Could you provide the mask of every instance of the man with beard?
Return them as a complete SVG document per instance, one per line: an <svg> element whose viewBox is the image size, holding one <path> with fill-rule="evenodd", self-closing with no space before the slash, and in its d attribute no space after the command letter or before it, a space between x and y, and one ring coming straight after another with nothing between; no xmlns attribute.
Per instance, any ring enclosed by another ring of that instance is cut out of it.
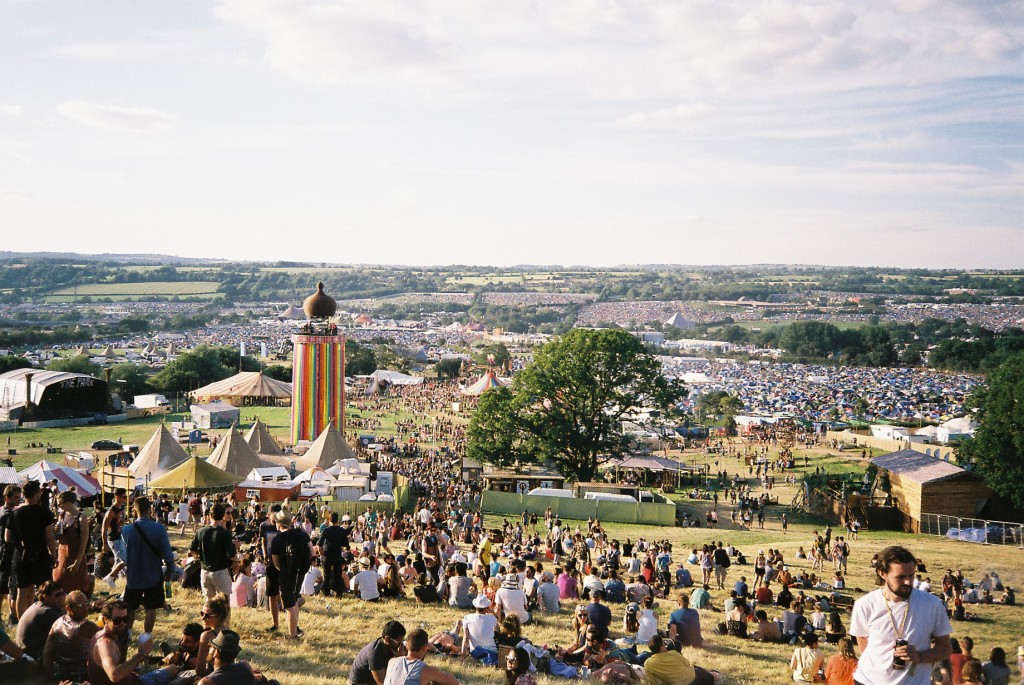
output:
<svg viewBox="0 0 1024 685"><path fill-rule="evenodd" d="M881 552L875 569L882 586L857 600L854 605L849 633L856 637L861 655L853 680L862 685L925 685L929 682L932 664L948 658L951 652L951 625L943 604L937 597L913 588L916 571L915 557L906 547L890 546Z"/></svg>
<svg viewBox="0 0 1024 685"><path fill-rule="evenodd" d="M87 665L88 681L93 685L111 685L124 682L145 685L167 685L178 673L178 666L172 665L151 671L141 676L136 674L135 670L151 652L154 646L152 639L139 641L138 652L131 659L127 659L128 639L127 631L128 611L126 604L120 600L112 600L105 605L102 611L104 627L92 638Z"/></svg>

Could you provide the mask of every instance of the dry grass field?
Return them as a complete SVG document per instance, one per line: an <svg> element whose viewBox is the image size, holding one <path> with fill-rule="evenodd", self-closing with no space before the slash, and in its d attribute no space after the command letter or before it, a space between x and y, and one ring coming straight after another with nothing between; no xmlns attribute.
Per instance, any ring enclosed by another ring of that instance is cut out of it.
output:
<svg viewBox="0 0 1024 685"><path fill-rule="evenodd" d="M244 657L286 685L313 683L345 685L349 666L359 648L379 633L382 622L393 617L402 621L408 630L421 625L432 634L450 627L464 613L444 607L416 605L412 600L369 604L350 599L311 598L303 609L300 621L306 635L298 644L264 632L271 620L267 610L235 609L233 624L243 637ZM928 574L937 583L946 567L961 568L969 579L979 579L987 570L996 569L1006 583L1017 588L1024 579L1023 552L1015 548L986 546L889 532L865 532L854 544L849 566L849 586L867 591L874 588L868 564L871 555L890 543L906 544L927 563ZM693 662L725 673L730 684L791 683L787 667L791 647L770 645L714 635L711 630L722 618L721 612L703 611L701 617L707 647L684 651ZM807 563L794 560L797 548L810 542L813 525L793 525L785 536L776 523L762 531L665 528L608 524L611 535L618 538L668 539L680 554L699 544L715 540L731 541L752 558L759 548L780 548L791 568L802 569ZM991 647L1001 646L1011 654L1024 635L1024 609L996 606L972 606L979 616L974 622L954 623L954 636L971 636L976 640L975 654L985 656ZM160 612L156 632L159 640L174 638L185 622L197 620L201 601L199 594L177 590L173 600L174 612ZM571 643L571 605L558 616L543 616L523 632L535 645ZM467 683L499 683L500 673L469 661L434 657L433 663L451 672ZM661 626L675 605L674 597L661 601L657 612ZM752 578L751 566L731 568L730 583L745 574ZM622 606L613 606L613 630L621 627ZM713 591L714 603L720 607L728 593ZM546 675L539 680L547 685L560 680ZM173 534L172 544L184 546L187 542ZM833 647L825 644L826 657L835 652ZM843 616L844 625L849 625L849 614Z"/></svg>

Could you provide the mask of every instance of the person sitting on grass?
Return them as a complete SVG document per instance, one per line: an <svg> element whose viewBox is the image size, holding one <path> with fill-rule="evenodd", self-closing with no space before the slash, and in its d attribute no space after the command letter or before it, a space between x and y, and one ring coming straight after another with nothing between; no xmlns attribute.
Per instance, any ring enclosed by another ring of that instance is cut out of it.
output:
<svg viewBox="0 0 1024 685"><path fill-rule="evenodd" d="M276 683L276 681L267 681L261 674L254 672L251 666L246 662L235 661L241 650L239 634L229 629L224 629L210 644L214 659L214 670L208 675L199 680L197 685L257 685L257 683Z"/></svg>
<svg viewBox="0 0 1024 685"><path fill-rule="evenodd" d="M406 654L406 648L403 643L406 636L406 628L399 622L391 619L383 625L380 637L375 639L363 647L356 656L349 671L348 682L352 685L382 685L391 658Z"/></svg>
<svg viewBox="0 0 1024 685"><path fill-rule="evenodd" d="M509 651L506 660L504 673L505 679L505 685L536 685L536 681L529 671L531 664L529 653L523 648L517 647Z"/></svg>
<svg viewBox="0 0 1024 685"><path fill-rule="evenodd" d="M824 662L824 653L818 649L818 637L813 633L805 633L802 638L803 644L795 649L789 665L794 682L812 683L823 682L823 678L821 673Z"/></svg>
<svg viewBox="0 0 1024 685"><path fill-rule="evenodd" d="M778 623L773 620L769 620L765 610L759 609L754 613L758 623L756 632L750 637L756 641L777 643L782 641L782 635Z"/></svg>
<svg viewBox="0 0 1024 685"><path fill-rule="evenodd" d="M383 685L459 685L458 679L451 675L433 666L426 664L423 660L429 649L428 633L424 630L419 628L409 633L406 639L407 655L392 658L388 664Z"/></svg>
<svg viewBox="0 0 1024 685"><path fill-rule="evenodd" d="M490 666L496 665L498 652L495 636L498 628L498 621L494 614L489 611L492 603L485 595L479 595L472 601L477 613L466 615L463 620L463 638L461 652L463 656L469 655L474 659Z"/></svg>
<svg viewBox="0 0 1024 685"><path fill-rule="evenodd" d="M92 683L141 683L141 685L167 685L178 673L179 667L172 665L152 671L140 676L134 671L151 652L154 646L152 639L139 642L138 651L131 659L127 659L128 639L127 631L128 613L127 605L121 600L112 600L103 607L102 614L104 621L103 628L92 639L87 665L88 681Z"/></svg>
<svg viewBox="0 0 1024 685"><path fill-rule="evenodd" d="M663 685L714 685L716 679L713 673L693 664L679 652L675 650L674 644L659 635L655 635L647 644L651 654L644 663L645 682L656 683Z"/></svg>

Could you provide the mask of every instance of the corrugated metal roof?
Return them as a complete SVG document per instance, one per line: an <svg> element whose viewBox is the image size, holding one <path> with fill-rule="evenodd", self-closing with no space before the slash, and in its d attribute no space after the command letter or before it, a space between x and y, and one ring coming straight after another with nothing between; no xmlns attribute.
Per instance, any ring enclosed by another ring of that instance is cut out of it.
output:
<svg viewBox="0 0 1024 685"><path fill-rule="evenodd" d="M25 394L25 376L31 372L32 400L34 404L40 404L44 392L47 387L67 382L84 385L92 385L102 381L92 376L68 372L47 370L32 368L23 368L13 370L0 374L0 395L3 395L5 388L8 392L8 397L12 406L24 405L26 399Z"/></svg>
<svg viewBox="0 0 1024 685"><path fill-rule="evenodd" d="M912 450L902 450L871 459L869 463L906 479L922 484L933 483L948 480L966 474L971 475L966 470L957 465L923 453Z"/></svg>

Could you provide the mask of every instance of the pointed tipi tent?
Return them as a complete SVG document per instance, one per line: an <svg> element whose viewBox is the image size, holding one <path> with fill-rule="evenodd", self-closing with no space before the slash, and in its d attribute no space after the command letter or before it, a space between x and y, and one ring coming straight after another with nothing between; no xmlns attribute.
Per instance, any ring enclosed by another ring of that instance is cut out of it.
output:
<svg viewBox="0 0 1024 685"><path fill-rule="evenodd" d="M116 357L116 353L112 345L108 344L105 349L101 352L101 356L108 358L112 358Z"/></svg>
<svg viewBox="0 0 1024 685"><path fill-rule="evenodd" d="M77 347L73 355L75 357L86 357L90 356L87 348L84 345Z"/></svg>
<svg viewBox="0 0 1024 685"><path fill-rule="evenodd" d="M166 349L167 356L176 355L179 353L179 349L176 343L172 341L168 345Z"/></svg>
<svg viewBox="0 0 1024 685"><path fill-rule="evenodd" d="M131 474L137 478L158 478L187 460L189 456L172 435L168 431L162 422L152 436L139 453L128 469Z"/></svg>
<svg viewBox="0 0 1024 685"><path fill-rule="evenodd" d="M244 477L255 468L261 468L267 465L248 444L233 424L217 447L208 459L209 464L233 474Z"/></svg>
<svg viewBox="0 0 1024 685"><path fill-rule="evenodd" d="M234 484L242 481L245 477L232 474L217 467L194 455L172 470L161 476L149 482L149 488L154 490L173 491L189 490L194 491L221 491L233 488Z"/></svg>
<svg viewBox="0 0 1024 685"><path fill-rule="evenodd" d="M279 446L270 434L265 423L257 419L252 426L246 435L245 440L249 447L258 454L280 456L284 454L283 450Z"/></svg>
<svg viewBox="0 0 1024 685"><path fill-rule="evenodd" d="M315 467L328 470L338 459L355 459L356 455L350 446L346 443L333 424L329 424L327 428L316 439L307 452L295 461L295 468L300 471Z"/></svg>

